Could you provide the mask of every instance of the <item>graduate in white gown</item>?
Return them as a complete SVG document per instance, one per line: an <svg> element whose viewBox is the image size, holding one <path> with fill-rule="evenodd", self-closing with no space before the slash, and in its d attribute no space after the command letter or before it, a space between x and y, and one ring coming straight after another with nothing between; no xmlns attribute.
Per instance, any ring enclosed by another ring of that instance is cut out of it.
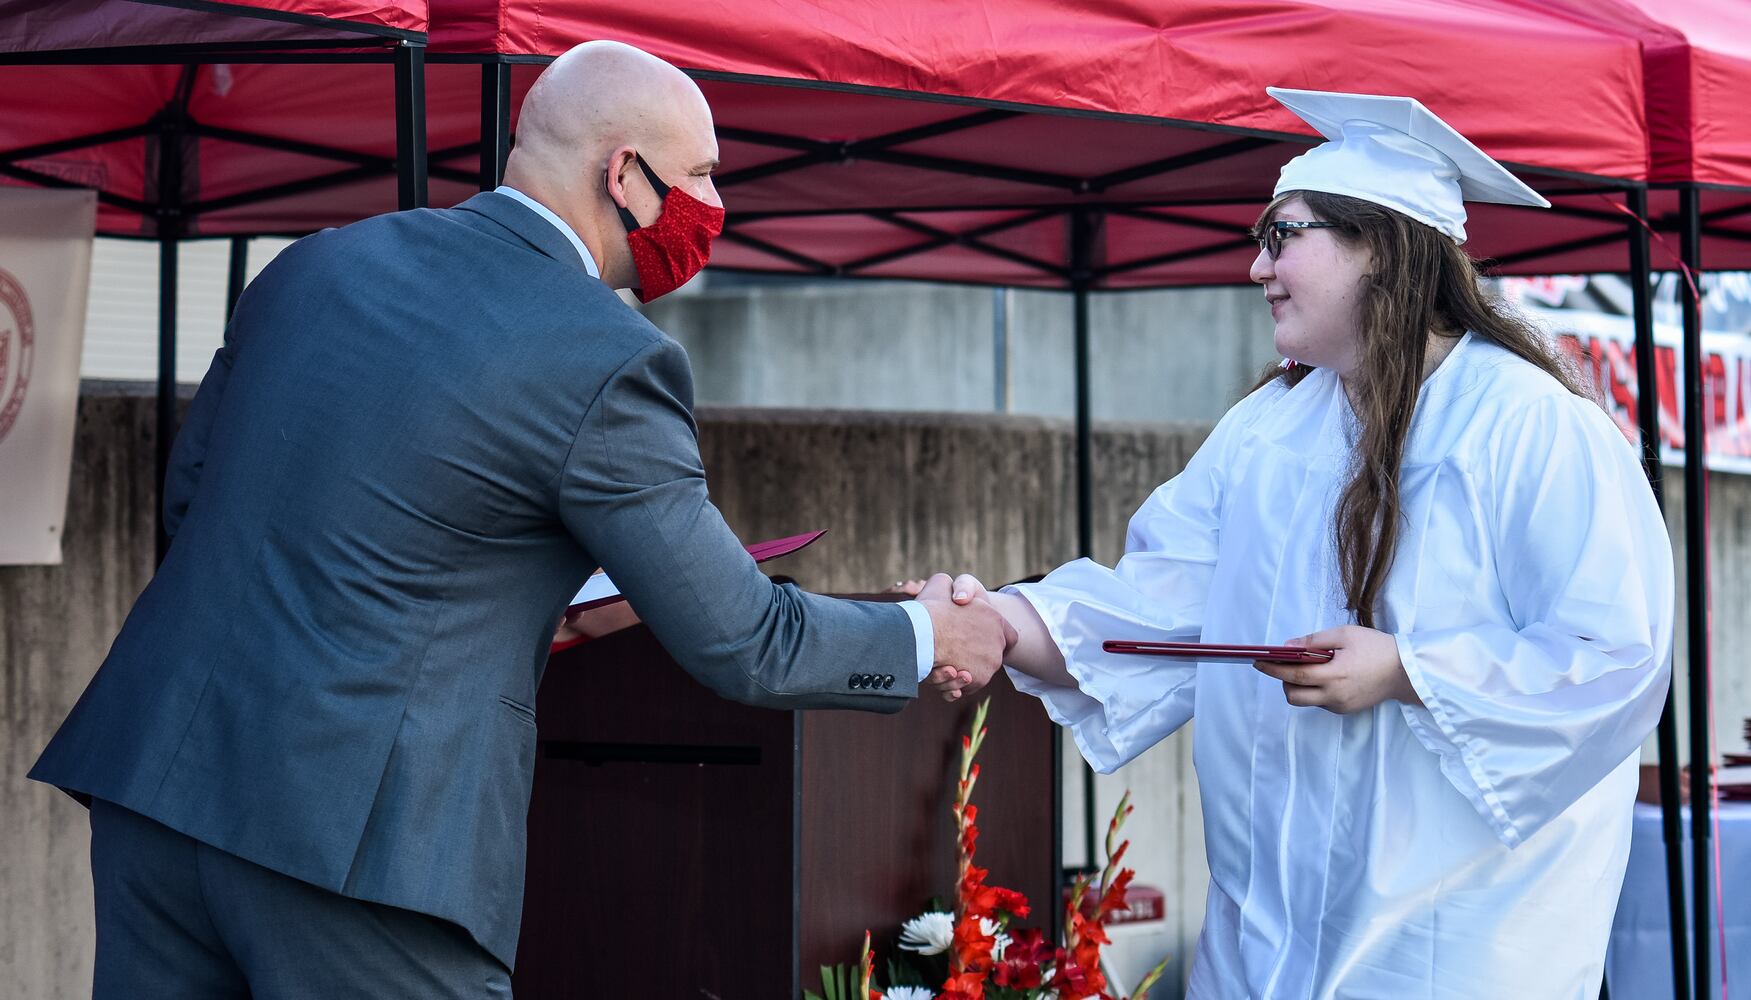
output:
<svg viewBox="0 0 1751 1000"><path fill-rule="evenodd" d="M1031 584L990 595L970 576L955 581L958 599L992 600L1021 636L1005 657L1014 686L1041 699L1098 771L1114 770L1195 718L1194 749L1211 881L1188 994L1195 999L1591 1000L1599 993L1604 953L1628 854L1639 748L1657 721L1668 681L1674 590L1670 542L1633 448L1565 370L1546 339L1484 298L1463 243L1464 198L1533 204L1544 201L1413 100L1272 90L1331 140L1288 164L1256 227L1261 249L1250 271L1270 302L1285 365L1227 413L1181 474L1155 490L1130 523L1125 554L1115 568L1080 559ZM1102 652L1106 639L1302 645L1336 651L1326 665L1200 663Z"/></svg>

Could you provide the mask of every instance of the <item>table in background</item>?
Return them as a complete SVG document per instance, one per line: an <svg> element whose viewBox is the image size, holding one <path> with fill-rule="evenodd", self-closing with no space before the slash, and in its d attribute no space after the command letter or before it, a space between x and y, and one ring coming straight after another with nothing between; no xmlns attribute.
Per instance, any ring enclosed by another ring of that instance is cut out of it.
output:
<svg viewBox="0 0 1751 1000"><path fill-rule="evenodd" d="M1606 965L1607 981L1613 1000L1655 1000L1672 996L1671 943L1665 855L1659 807L1636 803L1631 850L1623 889L1614 920ZM1722 802L1719 817L1720 884L1722 888L1729 990L1732 996L1751 997L1751 802ZM1705 997L1719 998L1722 949L1718 935L1710 947L1713 963ZM1686 913L1690 913L1690 809L1683 808Z"/></svg>

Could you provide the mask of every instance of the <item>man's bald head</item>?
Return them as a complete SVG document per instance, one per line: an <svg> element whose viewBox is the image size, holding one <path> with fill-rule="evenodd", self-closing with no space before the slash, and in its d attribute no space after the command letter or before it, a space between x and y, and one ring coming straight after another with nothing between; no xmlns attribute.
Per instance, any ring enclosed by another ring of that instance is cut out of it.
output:
<svg viewBox="0 0 1751 1000"><path fill-rule="evenodd" d="M584 43L563 54L545 69L523 101L512 151L506 166L505 183L535 198L568 222L587 244L611 286L630 279L623 229L616 220L616 207L623 202L644 225L660 210L660 200L638 174L631 155L635 152L667 182L712 205L719 202L709 177L718 155L710 108L697 85L678 68L631 45L604 40Z"/></svg>
<svg viewBox="0 0 1751 1000"><path fill-rule="evenodd" d="M562 161L575 170L581 159L594 161L621 143L652 151L685 135L711 129L710 109L695 83L674 66L633 46L611 41L592 41L575 47L555 60L540 76L523 102L517 133L517 149L533 159Z"/></svg>

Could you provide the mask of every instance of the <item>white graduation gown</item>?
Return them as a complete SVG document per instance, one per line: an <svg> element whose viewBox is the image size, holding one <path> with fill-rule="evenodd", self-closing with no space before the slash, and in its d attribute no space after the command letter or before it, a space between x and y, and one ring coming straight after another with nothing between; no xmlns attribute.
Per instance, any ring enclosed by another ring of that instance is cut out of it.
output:
<svg viewBox="0 0 1751 1000"><path fill-rule="evenodd" d="M1079 688L1051 686L1010 670L1015 686L1040 698L1096 769L1108 773L1196 717L1194 748L1211 878L1207 914L1192 968L1190 996L1197 999L1481 1000L1594 998L1629 847L1639 747L1657 721L1669 677L1674 567L1666 531L1632 448L1598 407L1493 343L1467 334L1424 384L1401 473L1404 523L1376 625L1393 636L1423 708L1392 701L1351 716L1288 706L1280 684L1243 663L1193 663L1101 651L1105 638L1271 644L1350 621L1332 547L1331 510L1347 474L1355 418L1334 374L1317 370L1292 389L1274 381L1235 405L1178 477L1158 488L1131 520L1125 555L1113 570L1082 559L1018 589L1045 620Z"/></svg>

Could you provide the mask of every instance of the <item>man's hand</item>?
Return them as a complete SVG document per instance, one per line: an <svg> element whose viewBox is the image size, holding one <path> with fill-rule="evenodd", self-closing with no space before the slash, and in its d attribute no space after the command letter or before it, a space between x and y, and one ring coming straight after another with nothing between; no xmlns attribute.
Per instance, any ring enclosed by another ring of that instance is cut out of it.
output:
<svg viewBox="0 0 1751 1000"><path fill-rule="evenodd" d="M985 686L1003 665L1003 655L1016 641L1016 632L988 601L951 599L951 578L940 573L931 577L917 598L930 616L935 636L934 668L925 680L948 701L954 701Z"/></svg>
<svg viewBox="0 0 1751 1000"><path fill-rule="evenodd" d="M1342 626L1288 641L1285 645L1334 651L1333 659L1327 663L1301 664L1255 661L1255 669L1282 682L1289 705L1319 707L1338 714L1350 714L1368 710L1388 699L1416 705L1422 704L1402 665L1393 635L1360 626Z"/></svg>

